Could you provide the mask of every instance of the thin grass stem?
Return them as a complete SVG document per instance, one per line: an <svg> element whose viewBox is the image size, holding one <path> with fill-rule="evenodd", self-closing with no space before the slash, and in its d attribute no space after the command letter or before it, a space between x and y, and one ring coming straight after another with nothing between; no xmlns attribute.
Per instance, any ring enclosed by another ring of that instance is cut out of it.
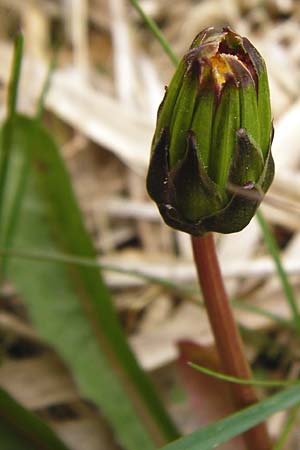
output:
<svg viewBox="0 0 300 450"><path fill-rule="evenodd" d="M220 380L243 385L255 386L266 387L264 388L285 387L295 385L300 385L300 380L290 380L286 381L280 380L269 380L247 379L243 379L236 377L231 376L218 372L212 370L206 367L196 364L192 362L188 362L189 366L202 373L218 379Z"/></svg>
<svg viewBox="0 0 300 450"><path fill-rule="evenodd" d="M273 259L277 272L279 278L284 292L289 306L291 311L292 316L294 323L295 329L299 335L300 333L300 317L299 308L291 285L289 281L288 276L283 266L280 255L280 251L277 244L261 211L258 211L256 215L258 221L263 232L264 240Z"/></svg>
<svg viewBox="0 0 300 450"><path fill-rule="evenodd" d="M24 41L23 36L20 32L15 40L14 47L14 51L11 75L8 90L7 110L7 114L9 118L15 115L17 106L18 90L19 82L21 71L22 58L23 52L23 45Z"/></svg>
<svg viewBox="0 0 300 450"><path fill-rule="evenodd" d="M122 268L116 265L103 263L87 257L78 256L70 254L60 253L47 253L33 250L23 249L23 250L11 248L0 248L0 256L8 256L11 258L17 258L33 260L44 262L54 262L101 269L103 271L112 272L126 275L135 278L141 279L152 284L159 285L166 289L180 293L190 301L200 307L204 307L203 301L199 299L199 289L187 286L174 282L173 280L149 274L139 270ZM281 325L289 328L293 328L293 323L265 309L251 305L238 299L230 301L234 308L249 311L256 315L266 317Z"/></svg>
<svg viewBox="0 0 300 450"><path fill-rule="evenodd" d="M144 12L138 1L139 0L130 0L130 1L141 17L149 29L159 42L167 55L168 55L170 59L175 66L179 63L179 60L173 51L171 47L166 39L163 34L152 19Z"/></svg>
<svg viewBox="0 0 300 450"><path fill-rule="evenodd" d="M298 416L300 406L298 405L294 407L289 411L287 419L284 425L280 435L275 444L273 448L273 450L281 450L283 449L289 434L294 426Z"/></svg>
<svg viewBox="0 0 300 450"><path fill-rule="evenodd" d="M57 60L57 51L59 50L55 50L50 62L45 80L39 97L37 103L36 119L41 120L45 107L45 103L46 97L49 91L51 84L52 77L56 66Z"/></svg>
<svg viewBox="0 0 300 450"><path fill-rule="evenodd" d="M12 217L13 219L14 210L11 215L7 223L4 218L4 206L6 197L7 185L7 180L11 157L13 137L14 127L14 118L16 113L19 83L21 72L21 68L23 52L23 37L21 33L15 38L12 68L8 90L7 107L7 119L2 127L0 141L0 239L1 245L7 246L8 244L7 240L9 233L9 222ZM2 282L4 274L4 270L6 265L6 258L4 258L1 263L0 272L0 282Z"/></svg>
<svg viewBox="0 0 300 450"><path fill-rule="evenodd" d="M248 311L254 314L266 317L279 324L285 327L291 328L292 329L294 328L294 324L291 320L287 319L284 318L272 312L260 307L255 306L241 300L234 299L230 301L232 305L235 309L240 309L246 311Z"/></svg>

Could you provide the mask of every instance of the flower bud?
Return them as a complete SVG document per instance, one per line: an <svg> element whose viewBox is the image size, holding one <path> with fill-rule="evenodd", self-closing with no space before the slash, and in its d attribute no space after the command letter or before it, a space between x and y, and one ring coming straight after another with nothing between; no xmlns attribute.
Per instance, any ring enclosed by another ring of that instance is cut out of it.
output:
<svg viewBox="0 0 300 450"><path fill-rule="evenodd" d="M265 64L261 56L249 41L227 28L220 31L211 27L204 30L196 36L189 50L180 63L166 92L158 112L156 130L153 138L150 164L147 179L147 188L150 196L156 203L165 222L172 227L197 236L203 235L207 231L229 233L241 230L249 223L272 181L274 174L274 165L271 153L271 145L273 134L268 83Z"/></svg>

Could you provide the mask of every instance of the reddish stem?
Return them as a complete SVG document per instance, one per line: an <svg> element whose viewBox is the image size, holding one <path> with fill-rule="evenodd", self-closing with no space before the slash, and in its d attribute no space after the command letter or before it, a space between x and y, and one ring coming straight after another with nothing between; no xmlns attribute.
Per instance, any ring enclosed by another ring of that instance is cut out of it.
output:
<svg viewBox="0 0 300 450"><path fill-rule="evenodd" d="M246 379L251 378L251 371L243 349L242 341L236 324L223 281L214 244L213 235L210 233L202 237L192 237L192 244L195 262L199 280L212 330L215 338L216 345L223 371L227 374L236 377ZM244 433L245 442L248 450L271 450L272 447L265 423L262 423ZM230 384L233 399L237 409L241 409L258 401L255 387L231 383Z"/></svg>

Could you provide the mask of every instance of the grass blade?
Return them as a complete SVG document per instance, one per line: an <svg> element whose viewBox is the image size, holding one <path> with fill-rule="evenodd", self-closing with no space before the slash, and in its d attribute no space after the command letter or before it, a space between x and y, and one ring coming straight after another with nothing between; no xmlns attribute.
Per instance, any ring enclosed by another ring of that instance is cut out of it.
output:
<svg viewBox="0 0 300 450"><path fill-rule="evenodd" d="M1 449L6 450L68 450L68 448L45 423L32 413L24 408L17 402L4 390L0 387L0 431Z"/></svg>
<svg viewBox="0 0 300 450"><path fill-rule="evenodd" d="M36 118L37 120L41 120L45 107L45 101L51 84L52 76L56 66L57 58L57 54L58 50L55 50L50 62L47 73L42 90L37 102L37 107Z"/></svg>
<svg viewBox="0 0 300 450"><path fill-rule="evenodd" d="M0 225L0 245L8 249L9 249L12 243L15 230L17 225L19 208L20 210L24 190L29 170L28 162L26 154L18 155L18 156L13 152L12 145L15 118L12 118L5 123L0 131L0 153L2 154L8 151L8 158L5 177L5 186L3 190L2 201L2 219ZM1 258L0 271L0 276L2 280L5 279L9 255L8 253ZM6 201L9 197L10 201Z"/></svg>
<svg viewBox="0 0 300 450"><path fill-rule="evenodd" d="M300 403L300 390L298 386L294 386L282 391L257 404L209 425L164 447L162 450L211 450L216 448L223 443L232 438L242 433L265 420L272 415L277 412Z"/></svg>
<svg viewBox="0 0 300 450"><path fill-rule="evenodd" d="M278 246L261 212L257 211L256 217L259 223L262 230L265 242L272 257L277 270L277 273L287 300L288 304L290 308L295 328L298 334L300 333L300 316L299 309L292 287L290 283L286 272L283 267Z"/></svg>
<svg viewBox="0 0 300 450"><path fill-rule="evenodd" d="M204 307L204 302L197 300L194 299L199 296L199 290L185 285L176 283L173 280L149 274L145 272L133 269L127 269L111 264L102 263L87 257L79 257L75 255L62 253L57 253L25 249L5 248L0 248L0 255L12 258L18 258L32 260L42 262L54 262L89 267L97 268L103 271L119 273L141 279L150 283L158 285L181 294L200 307ZM243 301L234 299L232 302L233 307L238 309L245 310L257 315L266 317L281 325L290 328L294 325L288 320L283 318L278 315L259 307L248 304Z"/></svg>
<svg viewBox="0 0 300 450"><path fill-rule="evenodd" d="M294 426L299 414L299 405L298 405L294 407L289 411L287 419L284 425L281 433L279 438L278 439L275 444L273 450L280 450L283 448L285 444L289 434L293 427Z"/></svg>
<svg viewBox="0 0 300 450"><path fill-rule="evenodd" d="M15 39L13 60L12 67L11 76L8 89L7 114L9 118L13 117L16 112L18 94L19 78L20 80L21 69L23 50L23 46L24 40L22 34L19 34Z"/></svg>
<svg viewBox="0 0 300 450"><path fill-rule="evenodd" d="M41 264L34 260L9 259L8 274L27 304L32 319L43 338L52 345L68 364L84 396L97 404L109 419L122 445L129 449L152 449L179 436L146 375L140 368L125 339L115 313L109 293L102 281L97 267L77 266L70 264L51 262ZM23 203L17 222L17 226L13 240L14 247L20 249L31 247L41 248L46 252L67 252L81 257L86 256L91 260L95 258L95 251L90 238L85 229L80 211L76 202L68 175L57 147L51 136L37 121L18 114L14 120L13 147L16 157L26 154L30 161L30 172L24 191Z"/></svg>
<svg viewBox="0 0 300 450"><path fill-rule="evenodd" d="M6 127L3 127L0 139L0 231L1 245L6 244L4 227L5 218L4 207L6 191L7 187L6 184L9 167L11 152L11 147L13 120L15 114L18 94L18 88L21 70L21 66L23 47L23 37L20 33L15 40L11 75L8 88L7 110L7 114L10 119L8 122ZM1 272L1 278L3 275Z"/></svg>
<svg viewBox="0 0 300 450"><path fill-rule="evenodd" d="M152 19L145 13L140 5L138 0L130 0L132 4L148 27L153 34L160 43L165 52L176 67L179 61L177 57L166 39L163 34Z"/></svg>
<svg viewBox="0 0 300 450"><path fill-rule="evenodd" d="M269 388L289 386L297 384L300 385L300 380L293 380L285 381L277 380L279 381L271 380L245 379L243 379L231 376L218 372L212 370L206 367L201 366L192 362L189 362L189 366L200 372L220 380L238 384L258 386Z"/></svg>

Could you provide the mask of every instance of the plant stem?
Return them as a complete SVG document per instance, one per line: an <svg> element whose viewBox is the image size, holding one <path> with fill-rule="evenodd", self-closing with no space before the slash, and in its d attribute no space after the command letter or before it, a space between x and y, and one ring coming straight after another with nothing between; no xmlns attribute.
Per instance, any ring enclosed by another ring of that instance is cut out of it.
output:
<svg viewBox="0 0 300 450"><path fill-rule="evenodd" d="M244 353L242 341L237 327L224 285L216 253L213 235L210 233L202 237L192 237L192 247L200 285L206 306L209 319L214 336L216 345L223 371L228 375L249 380L252 377L250 368ZM271 450L271 443L265 423L262 423L244 433L244 437L246 445L249 450ZM258 402L255 387L247 385L231 384L230 386L234 402L238 410Z"/></svg>

